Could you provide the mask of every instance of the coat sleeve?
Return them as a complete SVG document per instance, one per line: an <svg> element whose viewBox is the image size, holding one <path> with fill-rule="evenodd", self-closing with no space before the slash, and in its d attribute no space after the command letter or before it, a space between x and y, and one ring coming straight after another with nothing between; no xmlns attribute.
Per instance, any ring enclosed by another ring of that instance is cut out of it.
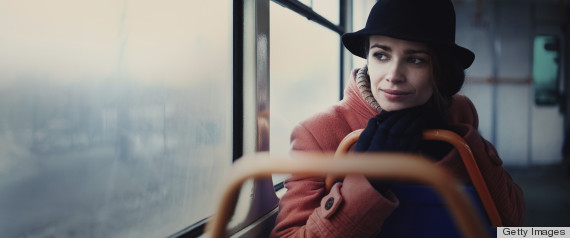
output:
<svg viewBox="0 0 570 238"><path fill-rule="evenodd" d="M325 194L324 177L309 177L293 176L285 181L287 191L280 201L279 212L271 237L370 237L379 232L384 221L398 205L398 199L390 192L383 196L375 190L364 176L350 175L344 178L343 182L336 183L332 188L329 194ZM316 151L320 150L319 144L315 138L307 129L300 125L294 129L292 137L293 150Z"/></svg>
<svg viewBox="0 0 570 238"><path fill-rule="evenodd" d="M515 183L510 175L502 166L502 162L494 146L480 135L477 131L478 118L476 110L470 100L465 97L460 98L456 96L455 100L457 111L463 111L448 117L453 131L461 135L470 147L489 190L491 196L494 201L502 220L503 226L520 226L524 223L525 209L525 204L522 189ZM460 180L469 181L466 169L457 151L453 150L439 162L452 171Z"/></svg>

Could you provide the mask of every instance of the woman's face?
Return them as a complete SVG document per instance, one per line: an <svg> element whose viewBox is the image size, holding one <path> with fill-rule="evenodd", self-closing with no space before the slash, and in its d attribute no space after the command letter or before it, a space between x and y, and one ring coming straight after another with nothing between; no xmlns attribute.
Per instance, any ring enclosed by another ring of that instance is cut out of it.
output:
<svg viewBox="0 0 570 238"><path fill-rule="evenodd" d="M415 42L402 40L384 36L370 36L370 40L369 51L367 59L368 63L368 73L370 78L372 94L383 110L392 111L403 109L425 104L433 94L432 54L426 44Z"/></svg>

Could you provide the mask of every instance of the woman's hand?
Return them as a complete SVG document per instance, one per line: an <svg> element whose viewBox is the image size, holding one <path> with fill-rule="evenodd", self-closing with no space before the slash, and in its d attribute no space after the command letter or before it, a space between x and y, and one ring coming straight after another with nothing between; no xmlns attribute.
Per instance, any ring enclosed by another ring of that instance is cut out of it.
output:
<svg viewBox="0 0 570 238"><path fill-rule="evenodd" d="M424 106L420 106L396 111L384 111L369 120L367 127L365 128L356 144L355 151L399 152L409 152L414 153L419 152L423 131L428 128L441 128L445 127L442 119L434 112L428 109Z"/></svg>
<svg viewBox="0 0 570 238"><path fill-rule="evenodd" d="M361 134L356 144L355 151L397 152L407 152L416 153L420 151L420 145L422 141L423 130L430 128L444 128L445 125L442 119L435 113L422 106L415 107L391 112L385 111L370 119L367 126ZM370 184L380 193L383 194L389 189L392 183L390 181L369 179Z"/></svg>

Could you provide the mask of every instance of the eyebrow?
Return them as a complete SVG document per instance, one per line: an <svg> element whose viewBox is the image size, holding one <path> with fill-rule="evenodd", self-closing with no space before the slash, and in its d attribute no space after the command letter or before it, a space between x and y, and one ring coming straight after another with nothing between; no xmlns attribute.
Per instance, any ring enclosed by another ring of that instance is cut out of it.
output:
<svg viewBox="0 0 570 238"><path fill-rule="evenodd" d="M426 50L420 49L408 49L404 50L405 55L406 54L416 54L420 53L430 55L430 52ZM371 49L375 48L379 48L386 51L391 52L392 50L389 46L383 45L376 43L369 48Z"/></svg>

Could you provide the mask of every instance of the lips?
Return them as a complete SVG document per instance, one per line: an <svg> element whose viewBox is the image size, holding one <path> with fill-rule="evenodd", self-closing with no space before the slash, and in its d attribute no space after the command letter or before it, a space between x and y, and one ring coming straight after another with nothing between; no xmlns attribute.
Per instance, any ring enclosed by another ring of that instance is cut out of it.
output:
<svg viewBox="0 0 570 238"><path fill-rule="evenodd" d="M380 89L381 93L382 91L384 95L387 99L391 100L395 100L400 99L406 96L411 94L411 92L399 90L384 89Z"/></svg>

